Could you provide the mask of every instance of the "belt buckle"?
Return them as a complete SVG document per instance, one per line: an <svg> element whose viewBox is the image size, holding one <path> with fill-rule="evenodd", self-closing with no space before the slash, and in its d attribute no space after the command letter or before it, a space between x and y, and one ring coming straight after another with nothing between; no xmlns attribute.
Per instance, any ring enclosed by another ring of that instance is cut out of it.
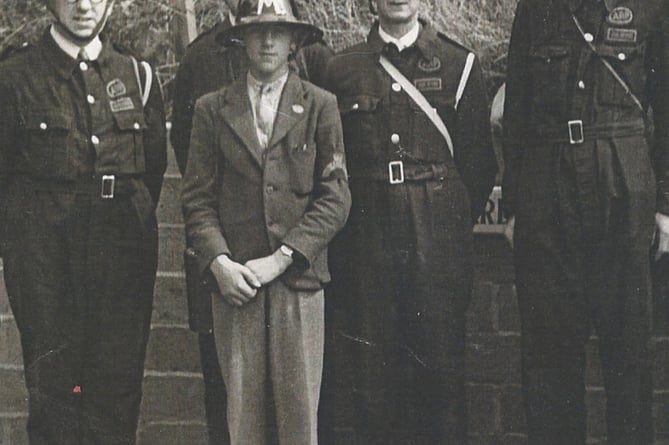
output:
<svg viewBox="0 0 669 445"><path fill-rule="evenodd" d="M581 120L569 120L568 123L569 140L570 144L574 145L576 144L580 144L584 142L583 121Z"/></svg>
<svg viewBox="0 0 669 445"><path fill-rule="evenodd" d="M389 183L392 184L399 184L404 183L404 170L403 161L392 161L388 163Z"/></svg>
<svg viewBox="0 0 669 445"><path fill-rule="evenodd" d="M100 195L102 199L114 199L115 183L115 175L103 175L101 181L101 195Z"/></svg>

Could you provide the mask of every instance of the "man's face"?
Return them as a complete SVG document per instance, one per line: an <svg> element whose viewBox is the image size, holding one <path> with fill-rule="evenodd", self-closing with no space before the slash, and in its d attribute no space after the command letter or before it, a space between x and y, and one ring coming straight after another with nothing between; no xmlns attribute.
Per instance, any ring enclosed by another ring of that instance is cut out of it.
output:
<svg viewBox="0 0 669 445"><path fill-rule="evenodd" d="M293 42L293 35L292 30L287 27L279 25L261 25L249 27L244 34L244 42L252 74L260 80L270 80L273 75L282 73L284 66L288 65L288 60L291 50L291 46Z"/></svg>
<svg viewBox="0 0 669 445"><path fill-rule="evenodd" d="M409 23L417 19L420 0L377 0L377 7L379 18L385 21L393 23Z"/></svg>
<svg viewBox="0 0 669 445"><path fill-rule="evenodd" d="M80 38L85 39L92 37L97 26L100 22L105 20L105 15L107 0L76 0L72 2L69 0L54 0L54 12L64 27L68 29L71 33Z"/></svg>

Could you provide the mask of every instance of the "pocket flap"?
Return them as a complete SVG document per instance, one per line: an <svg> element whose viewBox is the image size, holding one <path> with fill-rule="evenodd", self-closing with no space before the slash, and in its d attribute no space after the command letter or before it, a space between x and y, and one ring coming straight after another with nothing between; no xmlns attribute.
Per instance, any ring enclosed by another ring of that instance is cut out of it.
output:
<svg viewBox="0 0 669 445"><path fill-rule="evenodd" d="M115 113L114 118L119 129L122 130L133 130L137 131L148 128L143 113L133 112L135 113Z"/></svg>
<svg viewBox="0 0 669 445"><path fill-rule="evenodd" d="M367 95L357 95L355 96L345 96L340 98L338 102L340 113L345 114L350 112L363 111L372 111L376 109L380 101L379 97Z"/></svg>
<svg viewBox="0 0 669 445"><path fill-rule="evenodd" d="M561 58L566 56L570 54L571 50L570 46L562 45L537 45L531 47L529 52L530 56L543 59L548 62L553 58Z"/></svg>
<svg viewBox="0 0 669 445"><path fill-rule="evenodd" d="M70 129L72 126L73 118L71 115L65 114L60 110L46 110L44 111L28 111L21 114L22 121L26 128L32 130L63 129Z"/></svg>
<svg viewBox="0 0 669 445"><path fill-rule="evenodd" d="M613 58L619 61L626 61L644 53L645 49L645 43L636 45L614 46L613 45L603 44L598 45L596 49L598 54L605 57Z"/></svg>

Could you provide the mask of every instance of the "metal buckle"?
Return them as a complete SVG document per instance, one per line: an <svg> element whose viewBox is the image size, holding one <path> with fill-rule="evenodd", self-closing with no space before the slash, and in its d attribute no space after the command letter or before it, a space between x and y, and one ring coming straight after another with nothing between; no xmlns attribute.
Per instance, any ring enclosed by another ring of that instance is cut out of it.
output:
<svg viewBox="0 0 669 445"><path fill-rule="evenodd" d="M403 161L392 161L388 163L389 183L392 184L400 184L404 182L404 170Z"/></svg>
<svg viewBox="0 0 669 445"><path fill-rule="evenodd" d="M572 145L576 144L580 144L584 142L583 120L572 120L568 121L569 141Z"/></svg>
<svg viewBox="0 0 669 445"><path fill-rule="evenodd" d="M101 199L114 199L115 183L115 175L103 175L101 181Z"/></svg>

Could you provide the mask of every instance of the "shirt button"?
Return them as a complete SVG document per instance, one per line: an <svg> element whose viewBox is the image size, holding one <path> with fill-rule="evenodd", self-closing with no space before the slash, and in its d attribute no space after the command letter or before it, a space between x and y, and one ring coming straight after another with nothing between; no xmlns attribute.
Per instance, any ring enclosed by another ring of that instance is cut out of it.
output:
<svg viewBox="0 0 669 445"><path fill-rule="evenodd" d="M592 34L590 33L585 33L584 36L585 41L589 43L593 42L594 38Z"/></svg>
<svg viewBox="0 0 669 445"><path fill-rule="evenodd" d="M93 144L96 145L100 143L100 139L96 135L92 135L90 139Z"/></svg>
<svg viewBox="0 0 669 445"><path fill-rule="evenodd" d="M88 96L87 94L87 101L89 104L93 104L95 103L95 99L94 96L93 96L89 94Z"/></svg>
<svg viewBox="0 0 669 445"><path fill-rule="evenodd" d="M87 71L88 69L88 64L86 62L82 61L79 63L79 67L81 71Z"/></svg>
<svg viewBox="0 0 669 445"><path fill-rule="evenodd" d="M140 124L137 122L136 121L133 125L133 127L135 130L139 130L140 128Z"/></svg>
<svg viewBox="0 0 669 445"><path fill-rule="evenodd" d="M47 123L43 122L42 121L39 125L39 128L42 130L46 130L48 126L47 127Z"/></svg>
<svg viewBox="0 0 669 445"><path fill-rule="evenodd" d="M396 82L392 84L392 90L396 92L400 92L402 88L400 84Z"/></svg>
<svg viewBox="0 0 669 445"><path fill-rule="evenodd" d="M395 134L392 134L390 139L392 143L396 145L399 144L400 140L400 136L398 134L394 133Z"/></svg>
<svg viewBox="0 0 669 445"><path fill-rule="evenodd" d="M583 80L579 80L577 86L578 84L578 88L582 90L585 89L585 84Z"/></svg>
<svg viewBox="0 0 669 445"><path fill-rule="evenodd" d="M617 56L620 61L622 61L626 60L626 54L624 53L619 53L618 56Z"/></svg>

